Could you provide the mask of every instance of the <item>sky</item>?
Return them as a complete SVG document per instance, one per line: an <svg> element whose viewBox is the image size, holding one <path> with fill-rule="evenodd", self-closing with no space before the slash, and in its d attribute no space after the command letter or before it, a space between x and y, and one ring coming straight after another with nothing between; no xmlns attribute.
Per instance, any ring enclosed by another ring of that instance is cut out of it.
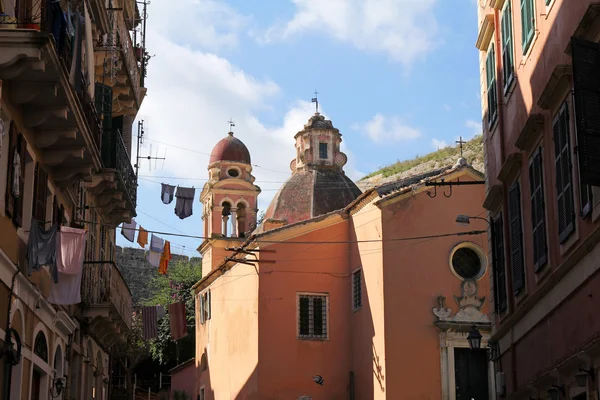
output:
<svg viewBox="0 0 600 400"><path fill-rule="evenodd" d="M477 8L474 0L153 0L148 7L146 46L151 57L146 81L147 93L137 118L145 121L145 139L140 148L141 155L167 158L153 161L141 160L140 165L136 222L148 230L195 236L202 236L200 192L206 180L209 154L216 143L228 134L230 118L235 122L234 133L250 150L256 184L262 189L259 199L259 212L264 211L279 188L291 174L289 164L295 155L293 135L300 130L315 110L311 100L317 90L321 112L342 132L342 149L348 156L345 172L354 181L388 164L422 155L454 143L459 137L470 138L481 132L478 51L475 47L477 32ZM165 206L160 199L161 183L197 188L193 215L181 221L174 213L175 202ZM164 235L158 235L170 241L172 253L198 257L197 247L203 239ZM117 242L120 246L138 246L125 240L118 229Z"/></svg>

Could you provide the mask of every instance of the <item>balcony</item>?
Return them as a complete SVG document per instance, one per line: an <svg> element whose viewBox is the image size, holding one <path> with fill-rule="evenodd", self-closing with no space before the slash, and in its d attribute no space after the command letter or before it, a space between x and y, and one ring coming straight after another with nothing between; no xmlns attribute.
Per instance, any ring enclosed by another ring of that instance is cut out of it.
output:
<svg viewBox="0 0 600 400"><path fill-rule="evenodd" d="M82 50L87 50L83 41L78 44L68 33L65 15L58 2L50 0L25 0L17 2L1 0L3 4L4 14L0 15L0 78L3 82L3 95L21 114L26 127L33 137L33 145L42 151L44 164L51 169L51 175L57 184L64 187L79 179L90 181L93 170L101 168L100 151L101 133L100 122L88 90L89 84L86 80L87 70L84 57L79 57Z"/></svg>
<svg viewBox="0 0 600 400"><path fill-rule="evenodd" d="M121 337L121 333L131 329L132 311L132 297L131 292L116 264L110 261L91 261L84 263L81 289L82 307L84 317L90 318L90 331L95 333L97 338L109 346Z"/></svg>

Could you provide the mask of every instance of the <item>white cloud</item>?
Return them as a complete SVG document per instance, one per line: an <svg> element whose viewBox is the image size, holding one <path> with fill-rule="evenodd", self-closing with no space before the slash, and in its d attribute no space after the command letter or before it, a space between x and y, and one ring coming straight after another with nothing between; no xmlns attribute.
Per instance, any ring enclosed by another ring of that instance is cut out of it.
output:
<svg viewBox="0 0 600 400"><path fill-rule="evenodd" d="M371 120L363 124L357 124L353 125L353 129L363 131L374 143L381 143L385 141L402 141L415 139L421 136L421 131L404 124L401 119L395 116L388 117L381 114L376 114Z"/></svg>
<svg viewBox="0 0 600 400"><path fill-rule="evenodd" d="M444 140L440 140L433 138L432 140L432 144L435 150L441 149L443 148L448 147L448 145Z"/></svg>
<svg viewBox="0 0 600 400"><path fill-rule="evenodd" d="M471 131L470 134L469 139L482 133L482 126L481 122L478 122L474 120L467 120L465 123L465 127L469 129Z"/></svg>
<svg viewBox="0 0 600 400"><path fill-rule="evenodd" d="M386 54L394 60L407 65L422 57L434 48L439 39L436 19L434 15L436 0L292 0L296 8L295 13L291 19L285 23L272 26L261 39L264 43L288 39L306 32L324 33L342 42L348 43L359 49Z"/></svg>

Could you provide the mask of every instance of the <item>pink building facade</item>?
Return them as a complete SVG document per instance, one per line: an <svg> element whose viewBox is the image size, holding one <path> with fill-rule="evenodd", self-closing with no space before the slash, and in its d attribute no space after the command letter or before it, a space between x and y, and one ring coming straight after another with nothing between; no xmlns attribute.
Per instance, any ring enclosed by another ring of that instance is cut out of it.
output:
<svg viewBox="0 0 600 400"><path fill-rule="evenodd" d="M442 195L444 188L426 186L426 182L483 182L483 176L463 162L362 192L343 173L346 156L338 156L341 133L328 121L316 113L296 136L297 159L291 163L292 175L268 208L264 222L247 237L230 237L213 231L199 249L206 254L217 245L229 259L218 263L211 260L211 269L196 286L196 337L197 395L204 399L437 399L494 398L494 379L485 348L491 327L486 299L489 292L486 222L474 218L467 229L456 224L457 214L476 216L483 214L484 185L456 185L450 198ZM483 333L482 349L470 350L466 338L473 324ZM455 373L457 363L477 365L476 373ZM217 198L207 185L203 199Z"/></svg>
<svg viewBox="0 0 600 400"><path fill-rule="evenodd" d="M599 287L600 231L598 221L600 214L600 142L598 138L600 107L600 5L592 0L496 0L478 2L479 30L477 46L480 51L482 108L486 161L486 196L484 205L494 226L490 256L494 261L492 280L493 340L496 345L495 369L499 384L498 393L510 399L533 398L598 399L598 375L600 322L595 288Z"/></svg>

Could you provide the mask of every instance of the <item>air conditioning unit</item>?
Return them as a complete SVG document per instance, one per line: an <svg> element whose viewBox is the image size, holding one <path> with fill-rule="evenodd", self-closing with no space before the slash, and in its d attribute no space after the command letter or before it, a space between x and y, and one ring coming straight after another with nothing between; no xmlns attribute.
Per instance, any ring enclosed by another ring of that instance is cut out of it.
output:
<svg viewBox="0 0 600 400"><path fill-rule="evenodd" d="M496 394L498 397L503 396L506 394L505 376L504 372L498 372L497 371L495 380L496 386Z"/></svg>

